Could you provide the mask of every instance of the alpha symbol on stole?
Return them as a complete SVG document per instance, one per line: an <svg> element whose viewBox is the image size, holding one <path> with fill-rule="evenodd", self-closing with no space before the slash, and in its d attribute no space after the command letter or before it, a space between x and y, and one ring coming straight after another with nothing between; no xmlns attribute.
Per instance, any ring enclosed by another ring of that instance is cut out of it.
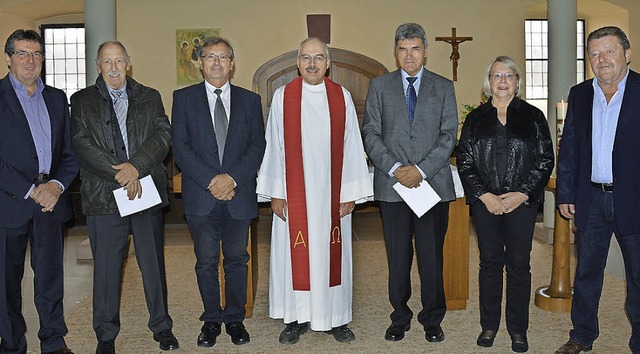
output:
<svg viewBox="0 0 640 354"><path fill-rule="evenodd" d="M333 244L337 243L341 243L341 235L340 228L338 227L334 227L331 234L331 243Z"/></svg>
<svg viewBox="0 0 640 354"><path fill-rule="evenodd" d="M304 237L303 233L300 231L299 231L296 237L293 248L295 248L299 245L301 245L306 248L307 246Z"/></svg>

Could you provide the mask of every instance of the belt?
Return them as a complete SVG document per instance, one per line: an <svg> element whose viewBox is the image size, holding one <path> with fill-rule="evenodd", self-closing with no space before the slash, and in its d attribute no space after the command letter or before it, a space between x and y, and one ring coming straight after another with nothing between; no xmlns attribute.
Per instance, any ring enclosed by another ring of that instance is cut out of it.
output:
<svg viewBox="0 0 640 354"><path fill-rule="evenodd" d="M605 192L613 192L613 184L611 183L601 183L591 182L592 185L597 188Z"/></svg>
<svg viewBox="0 0 640 354"><path fill-rule="evenodd" d="M36 178L36 181L45 181L49 180L49 174L43 173L39 173Z"/></svg>

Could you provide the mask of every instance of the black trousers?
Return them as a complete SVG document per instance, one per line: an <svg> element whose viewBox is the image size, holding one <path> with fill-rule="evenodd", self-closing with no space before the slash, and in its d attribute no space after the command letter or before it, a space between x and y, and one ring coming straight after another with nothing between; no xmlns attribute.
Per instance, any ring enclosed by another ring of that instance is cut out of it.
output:
<svg viewBox="0 0 640 354"><path fill-rule="evenodd" d="M441 324L446 312L446 301L444 292L442 271L443 263L443 246L448 223L448 216L449 202L438 203L419 219L405 202L380 202L383 223L383 227L389 270L389 300L394 310L390 317L393 325L405 325L410 323L413 313L407 304L411 294L411 287L410 274L413 258L414 245L412 239L415 233L415 247L420 278L422 309L418 315L417 319L424 327Z"/></svg>
<svg viewBox="0 0 640 354"><path fill-rule="evenodd" d="M528 206L523 204L510 213L499 215L492 215L480 200L471 206L475 223L480 254L479 286L480 306L480 321L483 330L498 330L500 324L502 301L504 271L505 265L507 274L505 318L509 334L525 334L528 329L531 288L530 257L534 227L537 214L538 203Z"/></svg>
<svg viewBox="0 0 640 354"><path fill-rule="evenodd" d="M41 212L39 206L33 217L24 225L17 228L0 228L0 305L0 318L4 322L0 327L4 327L7 333L1 333L0 353L26 353L27 345L25 336L26 325L22 312L22 283L26 253L27 243L31 244L31 266L34 272L34 300L40 322L38 334L43 352L54 351L66 345L63 337L68 331L64 320L63 303L64 282L63 277L63 240L62 225L56 216L48 212Z"/></svg>
<svg viewBox="0 0 640 354"><path fill-rule="evenodd" d="M243 220L234 219L230 214L225 203L218 203L208 215L193 215L187 214L186 217L194 244L194 251L197 259L195 269L199 289L203 303L204 311L200 317L201 321L207 322L224 323L242 322L246 314L248 262L250 258L247 251L248 233L251 219ZM223 265L225 276L225 298L226 302L224 311L221 306L220 289L218 274L218 267L221 241L224 258Z"/></svg>
<svg viewBox="0 0 640 354"><path fill-rule="evenodd" d="M86 216L90 243L94 259L93 296L93 327L99 341L114 340L120 331L120 319L119 314L121 295L123 267L127 253L128 236L132 232L135 249L136 259L141 272L145 297L149 314L148 328L154 333L159 333L163 330L172 328L172 320L168 313L167 300L167 292L164 257L164 230L162 209L151 209L122 218L118 214Z"/></svg>

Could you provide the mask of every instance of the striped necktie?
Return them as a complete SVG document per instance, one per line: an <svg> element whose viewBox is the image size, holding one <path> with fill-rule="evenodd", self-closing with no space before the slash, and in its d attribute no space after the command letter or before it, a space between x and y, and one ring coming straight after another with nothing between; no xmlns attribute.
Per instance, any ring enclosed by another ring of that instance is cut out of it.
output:
<svg viewBox="0 0 640 354"><path fill-rule="evenodd" d="M214 111L214 127L218 148L219 159L221 164L223 159L225 145L228 128L228 121L225 109L220 95L223 91L220 89L215 89L214 92L217 96Z"/></svg>
<svg viewBox="0 0 640 354"><path fill-rule="evenodd" d="M406 94L406 106L410 125L412 125L416 106L417 100L417 96L416 91L413 85L417 78L415 77L407 77L406 79L409 83Z"/></svg>
<svg viewBox="0 0 640 354"><path fill-rule="evenodd" d="M127 155L129 157L128 144L128 138L126 124L127 118L128 102L125 95L124 91L120 90L112 90L111 94L113 98L113 103L120 131L121 132Z"/></svg>

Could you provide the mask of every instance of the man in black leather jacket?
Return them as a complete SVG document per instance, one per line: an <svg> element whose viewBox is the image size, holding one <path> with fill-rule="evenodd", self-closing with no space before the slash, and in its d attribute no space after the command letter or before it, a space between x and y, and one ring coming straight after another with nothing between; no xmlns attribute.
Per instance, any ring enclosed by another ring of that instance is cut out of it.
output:
<svg viewBox="0 0 640 354"><path fill-rule="evenodd" d="M167 192L167 178L163 161L169 151L170 141L170 126L158 91L140 84L126 75L130 67L129 57L121 42L105 42L99 48L96 62L99 75L95 84L74 94L71 98L72 143L81 165L81 192L83 212L87 215L88 232L94 259L93 314L93 326L99 342L96 353L115 353L114 341L120 330L119 309L123 265L126 254L129 232L133 234L136 256L142 275L147 304L150 314L148 326L162 350L178 349L179 345L172 332L172 321L167 308L167 294L164 259L164 240L162 207L168 205ZM162 201L158 206L124 217L120 216L112 190L124 187L130 199L139 198L143 192L139 179L151 175Z"/></svg>

